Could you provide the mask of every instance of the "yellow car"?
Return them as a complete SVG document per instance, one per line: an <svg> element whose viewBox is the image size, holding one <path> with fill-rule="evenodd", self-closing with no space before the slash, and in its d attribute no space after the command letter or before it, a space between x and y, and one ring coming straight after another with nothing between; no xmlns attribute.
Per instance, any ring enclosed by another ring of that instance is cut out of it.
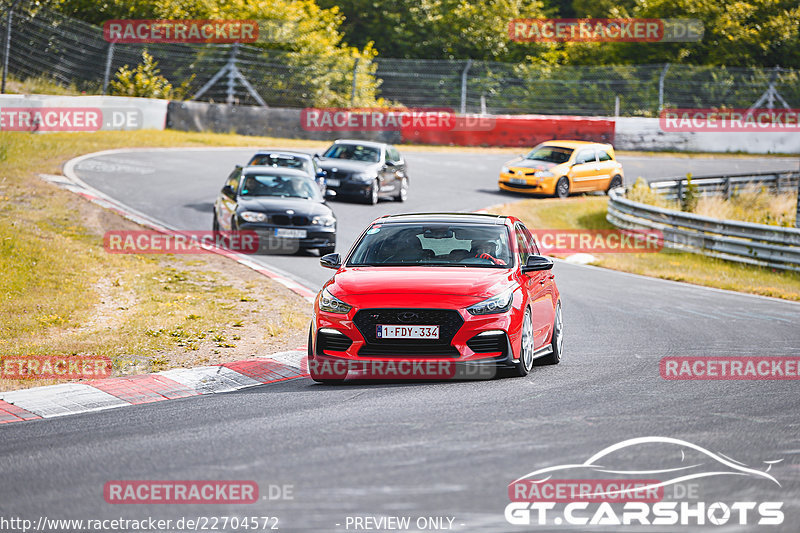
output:
<svg viewBox="0 0 800 533"><path fill-rule="evenodd" d="M527 154L508 162L502 167L498 182L499 188L503 190L541 195L550 195L563 198L574 192L607 191L623 184L623 166L616 160L613 147L609 144L578 141L552 140L538 145Z"/></svg>

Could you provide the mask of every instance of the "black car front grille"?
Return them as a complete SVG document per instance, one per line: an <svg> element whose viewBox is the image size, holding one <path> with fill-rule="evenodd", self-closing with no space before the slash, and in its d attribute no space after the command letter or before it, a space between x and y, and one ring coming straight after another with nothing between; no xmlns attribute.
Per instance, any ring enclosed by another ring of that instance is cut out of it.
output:
<svg viewBox="0 0 800 533"><path fill-rule="evenodd" d="M507 355L508 345L506 334L497 332L497 334L478 335L467 341L467 346L476 353L495 353L499 352L503 355Z"/></svg>
<svg viewBox="0 0 800 533"><path fill-rule="evenodd" d="M439 356L456 357L460 355L457 349L451 345L451 341L464 322L461 316L456 310L392 308L388 309L363 309L357 312L353 320L366 342L359 351L360 356ZM439 325L439 339L377 339L377 325Z"/></svg>
<svg viewBox="0 0 800 533"><path fill-rule="evenodd" d="M506 182L504 184L509 187L513 188L527 190L534 189L538 189L541 187L538 185L518 184L514 183Z"/></svg>
<svg viewBox="0 0 800 533"><path fill-rule="evenodd" d="M320 331L317 336L317 348L316 353L323 356L325 351L335 351L342 352L347 350L352 344L352 340L344 334L338 333L332 333Z"/></svg>
<svg viewBox="0 0 800 533"><path fill-rule="evenodd" d="M341 171L331 172L333 171L328 171L326 178L337 179L344 181L350 177L350 173Z"/></svg>
<svg viewBox="0 0 800 533"><path fill-rule="evenodd" d="M271 220L273 224L283 226L306 226L310 225L310 217L303 215L272 215Z"/></svg>

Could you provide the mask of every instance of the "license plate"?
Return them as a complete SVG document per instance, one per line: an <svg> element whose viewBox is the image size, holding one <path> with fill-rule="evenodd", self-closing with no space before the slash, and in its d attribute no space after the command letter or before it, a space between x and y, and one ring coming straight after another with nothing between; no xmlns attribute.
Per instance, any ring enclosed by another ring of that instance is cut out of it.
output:
<svg viewBox="0 0 800 533"><path fill-rule="evenodd" d="M275 237L280 238L284 238L303 239L307 237L307 230L303 229L295 229L279 228L275 228Z"/></svg>
<svg viewBox="0 0 800 533"><path fill-rule="evenodd" d="M528 182L524 179L518 178L510 178L508 181L513 184L525 184Z"/></svg>
<svg viewBox="0 0 800 533"><path fill-rule="evenodd" d="M377 338L382 339L439 339L439 326L412 326L390 325L377 325Z"/></svg>
<svg viewBox="0 0 800 533"><path fill-rule="evenodd" d="M326 180L326 185L329 186L333 187L337 187L341 185L340 179L336 179L328 178Z"/></svg>

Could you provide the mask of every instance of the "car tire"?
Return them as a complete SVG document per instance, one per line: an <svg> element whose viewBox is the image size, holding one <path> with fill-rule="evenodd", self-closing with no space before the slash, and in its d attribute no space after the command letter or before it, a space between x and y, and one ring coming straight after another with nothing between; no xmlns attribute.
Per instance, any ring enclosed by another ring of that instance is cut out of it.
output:
<svg viewBox="0 0 800 533"><path fill-rule="evenodd" d="M308 356L307 361L309 366L308 369L309 375L313 381L322 384L340 384L345 381L342 379L326 379L315 377L314 373L311 367L311 362L314 354L313 351L313 338L312 334L313 322L309 329L308 342L307 346Z"/></svg>
<svg viewBox="0 0 800 533"><path fill-rule="evenodd" d="M215 211L213 215L212 230L214 232L219 232L220 230L219 222Z"/></svg>
<svg viewBox="0 0 800 533"><path fill-rule="evenodd" d="M406 201L408 193L408 177L402 177L400 183L400 189L395 197L395 201L402 202Z"/></svg>
<svg viewBox="0 0 800 533"><path fill-rule="evenodd" d="M379 197L379 184L378 180L375 180L372 185L369 191L369 195L366 197L365 202L370 205L374 205L378 203Z"/></svg>
<svg viewBox="0 0 800 533"><path fill-rule="evenodd" d="M551 340L551 344L552 352L546 356L536 359L536 365L538 366L558 364L561 359L563 344L563 321L561 307L561 303L558 301L556 308L553 327L553 332Z"/></svg>
<svg viewBox="0 0 800 533"><path fill-rule="evenodd" d="M558 198L568 198L570 190L569 179L565 176L559 179L556 185L555 190L554 196Z"/></svg>
<svg viewBox="0 0 800 533"><path fill-rule="evenodd" d="M606 195L607 194L613 189L617 187L623 186L623 182L621 176L617 175L616 175L614 176L613 176L606 191Z"/></svg>
<svg viewBox="0 0 800 533"><path fill-rule="evenodd" d="M534 344L531 312L529 308L526 308L522 325L520 343L519 363L514 364L517 376L522 377L526 376L531 370L533 366Z"/></svg>

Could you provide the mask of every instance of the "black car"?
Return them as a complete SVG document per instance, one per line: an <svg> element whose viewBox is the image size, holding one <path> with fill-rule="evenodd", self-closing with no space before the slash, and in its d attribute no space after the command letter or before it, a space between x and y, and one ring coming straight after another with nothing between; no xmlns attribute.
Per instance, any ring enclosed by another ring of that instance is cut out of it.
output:
<svg viewBox="0 0 800 533"><path fill-rule="evenodd" d="M336 233L336 219L334 213L326 203L315 182L305 171L267 166L250 166L245 168L237 167L229 176L215 202L213 225L215 231L253 230L259 236L259 253L293 253L301 249L317 249L322 256L335 251Z"/></svg>
<svg viewBox="0 0 800 533"><path fill-rule="evenodd" d="M319 164L326 172L326 183L328 190L336 191L337 197L347 197L356 198L371 204L376 204L380 197L388 197L402 202L407 198L409 181L405 161L394 146L383 143L353 140L337 140L320 157Z"/></svg>
<svg viewBox="0 0 800 533"><path fill-rule="evenodd" d="M318 156L300 152L280 150L260 150L252 156L246 166L266 166L288 168L306 171L310 177L316 180L322 194L326 195L326 186L325 179L326 173L319 165L318 160Z"/></svg>

